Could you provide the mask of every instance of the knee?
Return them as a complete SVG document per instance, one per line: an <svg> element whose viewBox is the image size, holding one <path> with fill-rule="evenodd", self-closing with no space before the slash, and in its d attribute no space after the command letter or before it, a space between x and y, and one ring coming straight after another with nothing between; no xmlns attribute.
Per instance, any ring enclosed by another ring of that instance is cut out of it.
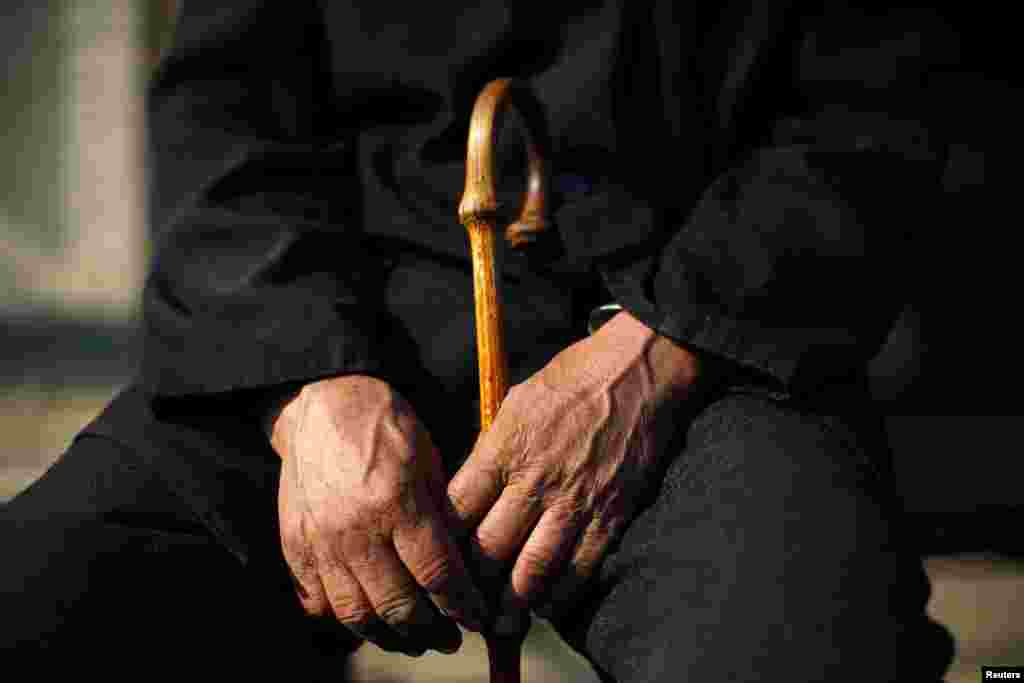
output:
<svg viewBox="0 0 1024 683"><path fill-rule="evenodd" d="M623 680L725 679L730 671L743 678L793 680L794 661L805 661L808 670L843 675L805 680L865 680L848 677L866 647L881 650L925 633L935 634L923 613L928 587L918 560L895 546L890 531L893 510L881 504L871 490L868 449L841 422L800 412L758 397L738 396L724 399L695 418L680 456L674 459L655 503L634 522L603 573L607 592L588 627L587 646Z"/></svg>
<svg viewBox="0 0 1024 683"><path fill-rule="evenodd" d="M747 499L785 500L795 504L806 495L816 499L818 493L847 491L885 500L889 482L882 478L880 464L885 458L884 444L843 416L813 413L798 406L755 395L740 394L723 397L711 403L689 424L681 450L666 477L671 485L684 483L692 489L687 493L712 496L743 492Z"/></svg>

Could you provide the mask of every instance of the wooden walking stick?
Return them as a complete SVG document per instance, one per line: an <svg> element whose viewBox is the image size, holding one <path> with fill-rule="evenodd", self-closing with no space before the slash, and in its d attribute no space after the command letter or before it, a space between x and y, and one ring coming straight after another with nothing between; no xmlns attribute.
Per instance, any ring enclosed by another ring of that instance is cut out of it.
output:
<svg viewBox="0 0 1024 683"><path fill-rule="evenodd" d="M547 188L543 158L539 146L544 130L531 130L531 123L538 124L536 103L523 83L502 79L490 82L478 96L472 113L468 139L465 190L459 206L459 219L468 231L473 267L476 333L480 384L481 431L489 428L508 389L508 369L504 343L503 315L495 256L498 206L496 198L493 148L501 117L510 103L515 106L526 126L529 180L519 218L506 229L505 237L514 248L527 244L547 227L544 215ZM518 683L520 679L520 653L522 642L529 628L529 615L524 613L521 627L512 633L498 633L490 626L484 633L487 646L491 683Z"/></svg>

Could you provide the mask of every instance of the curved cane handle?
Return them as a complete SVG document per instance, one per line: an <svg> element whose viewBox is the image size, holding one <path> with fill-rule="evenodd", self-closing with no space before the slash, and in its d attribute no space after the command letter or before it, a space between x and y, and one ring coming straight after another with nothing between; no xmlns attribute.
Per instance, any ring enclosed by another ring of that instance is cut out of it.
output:
<svg viewBox="0 0 1024 683"><path fill-rule="evenodd" d="M477 99L471 116L466 166L465 188L458 211L460 222L469 228L469 222L495 219L497 210L494 152L494 142L508 105L514 106L525 124L526 142L528 157L528 181L525 196L518 219L506 228L505 237L513 247L519 247L535 240L537 235L548 227L546 216L547 179L544 161L539 144L542 131L537 130L535 100L524 83L511 79L499 79L491 82L483 89Z"/></svg>

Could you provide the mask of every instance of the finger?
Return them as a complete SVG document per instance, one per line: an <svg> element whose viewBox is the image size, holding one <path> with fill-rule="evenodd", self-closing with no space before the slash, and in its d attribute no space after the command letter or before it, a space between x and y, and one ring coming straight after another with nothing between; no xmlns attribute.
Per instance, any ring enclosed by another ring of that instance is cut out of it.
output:
<svg viewBox="0 0 1024 683"><path fill-rule="evenodd" d="M498 443L493 426L490 431L481 435L472 453L454 476L447 487L447 495L450 505L448 511L454 515L453 528L463 533L476 527L500 496L504 485L503 478L494 449Z"/></svg>
<svg viewBox="0 0 1024 683"><path fill-rule="evenodd" d="M317 570L317 564L311 553L304 548L293 542L285 541L282 537L282 551L297 595L304 611L310 616L319 617L331 614L332 610Z"/></svg>
<svg viewBox="0 0 1024 683"><path fill-rule="evenodd" d="M584 531L572 557L559 577L543 594L540 600L541 604L536 610L538 614L550 618L562 616L582 598L584 590L597 571L608 549L618 533L618 524L608 524L595 517Z"/></svg>
<svg viewBox="0 0 1024 683"><path fill-rule="evenodd" d="M426 590L439 608L466 627L479 632L489 619L486 604L467 569L460 549L455 539L459 535L450 527L461 524L452 510L447 513L413 521L395 531L395 545L400 558L420 586ZM425 459L428 470L423 480L427 490L428 498L435 511L452 507L446 493L447 482L439 453L427 436L425 447L431 449L433 457Z"/></svg>
<svg viewBox="0 0 1024 683"><path fill-rule="evenodd" d="M510 586L513 602L526 606L539 595L547 584L561 573L561 569L569 560L583 530L583 525L575 509L564 505L556 505L546 510L520 551L511 572Z"/></svg>
<svg viewBox="0 0 1024 683"><path fill-rule="evenodd" d="M556 505L545 511L519 553L507 584L502 595L497 618L493 625L494 632L500 635L513 636L525 634L529 627L529 604L539 595L544 593L552 578L560 574L560 569L569 559L583 530L577 510L567 505Z"/></svg>
<svg viewBox="0 0 1024 683"><path fill-rule="evenodd" d="M281 493L278 498L278 511L281 522L279 535L283 555L300 602L305 612L311 616L325 616L332 612L317 570L317 562L308 539L306 520L302 510L298 509L288 492L292 490L291 468L285 467L282 471Z"/></svg>
<svg viewBox="0 0 1024 683"><path fill-rule="evenodd" d="M441 511L443 520L449 532L457 538L464 538L468 536L468 530L463 527L461 519L447 494L448 482L444 466L440 456L435 449L435 456L430 460L426 479L431 499Z"/></svg>
<svg viewBox="0 0 1024 683"><path fill-rule="evenodd" d="M367 596L375 614L395 632L399 635L409 650L421 652L427 648L433 648L446 653L454 652L461 644L461 633L455 623L440 612L420 589L412 575L399 558L394 546L381 546L374 549L371 561L361 560L355 563L349 558L347 565Z"/></svg>
<svg viewBox="0 0 1024 683"><path fill-rule="evenodd" d="M422 650L413 653L390 628L377 617L368 598L358 582L347 568L342 563L324 561L320 571L321 581L329 598L330 605L336 619L359 638L372 642L385 650L410 654L422 654Z"/></svg>
<svg viewBox="0 0 1024 683"><path fill-rule="evenodd" d="M468 572L452 536L444 525L440 517L435 515L414 525L404 526L395 531L395 547L399 558L419 586L429 593L439 607L473 630L480 631L487 620L487 609L483 598Z"/></svg>
<svg viewBox="0 0 1024 683"><path fill-rule="evenodd" d="M473 533L475 544L474 561L481 576L489 580L495 579L512 563L534 526L543 514L543 502L540 497L517 487L508 487L503 493Z"/></svg>

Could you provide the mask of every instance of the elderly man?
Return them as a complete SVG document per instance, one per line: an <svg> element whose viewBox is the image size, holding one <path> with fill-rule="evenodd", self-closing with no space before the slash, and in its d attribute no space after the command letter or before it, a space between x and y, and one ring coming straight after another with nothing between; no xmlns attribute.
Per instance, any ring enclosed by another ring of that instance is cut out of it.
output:
<svg viewBox="0 0 1024 683"><path fill-rule="evenodd" d="M365 640L412 655L459 648L457 621L474 630L500 613L528 605L549 619L605 678L616 681L743 680L938 680L952 655L948 635L924 615L929 586L918 559L901 541L900 498L892 491L885 442L865 387L864 370L902 304L900 271L910 229L936 197L945 144L929 116L939 85L932 77L957 60L956 34L928 12L809 3L566 2L561 4L248 2L182 4L176 39L148 91L155 257L144 295L145 348L139 381L117 398L46 475L5 508L6 646L98 655L106 676L136 673L126 662L145 656L147 669L222 665L237 673L286 663L295 679L336 677L322 661ZM514 386L490 430L476 442L472 288L465 235L456 219L470 109L482 86L498 76L526 79L546 112L551 142L557 230L530 252L504 254L502 273ZM612 302L622 309L590 337L585 323L595 307Z"/></svg>

